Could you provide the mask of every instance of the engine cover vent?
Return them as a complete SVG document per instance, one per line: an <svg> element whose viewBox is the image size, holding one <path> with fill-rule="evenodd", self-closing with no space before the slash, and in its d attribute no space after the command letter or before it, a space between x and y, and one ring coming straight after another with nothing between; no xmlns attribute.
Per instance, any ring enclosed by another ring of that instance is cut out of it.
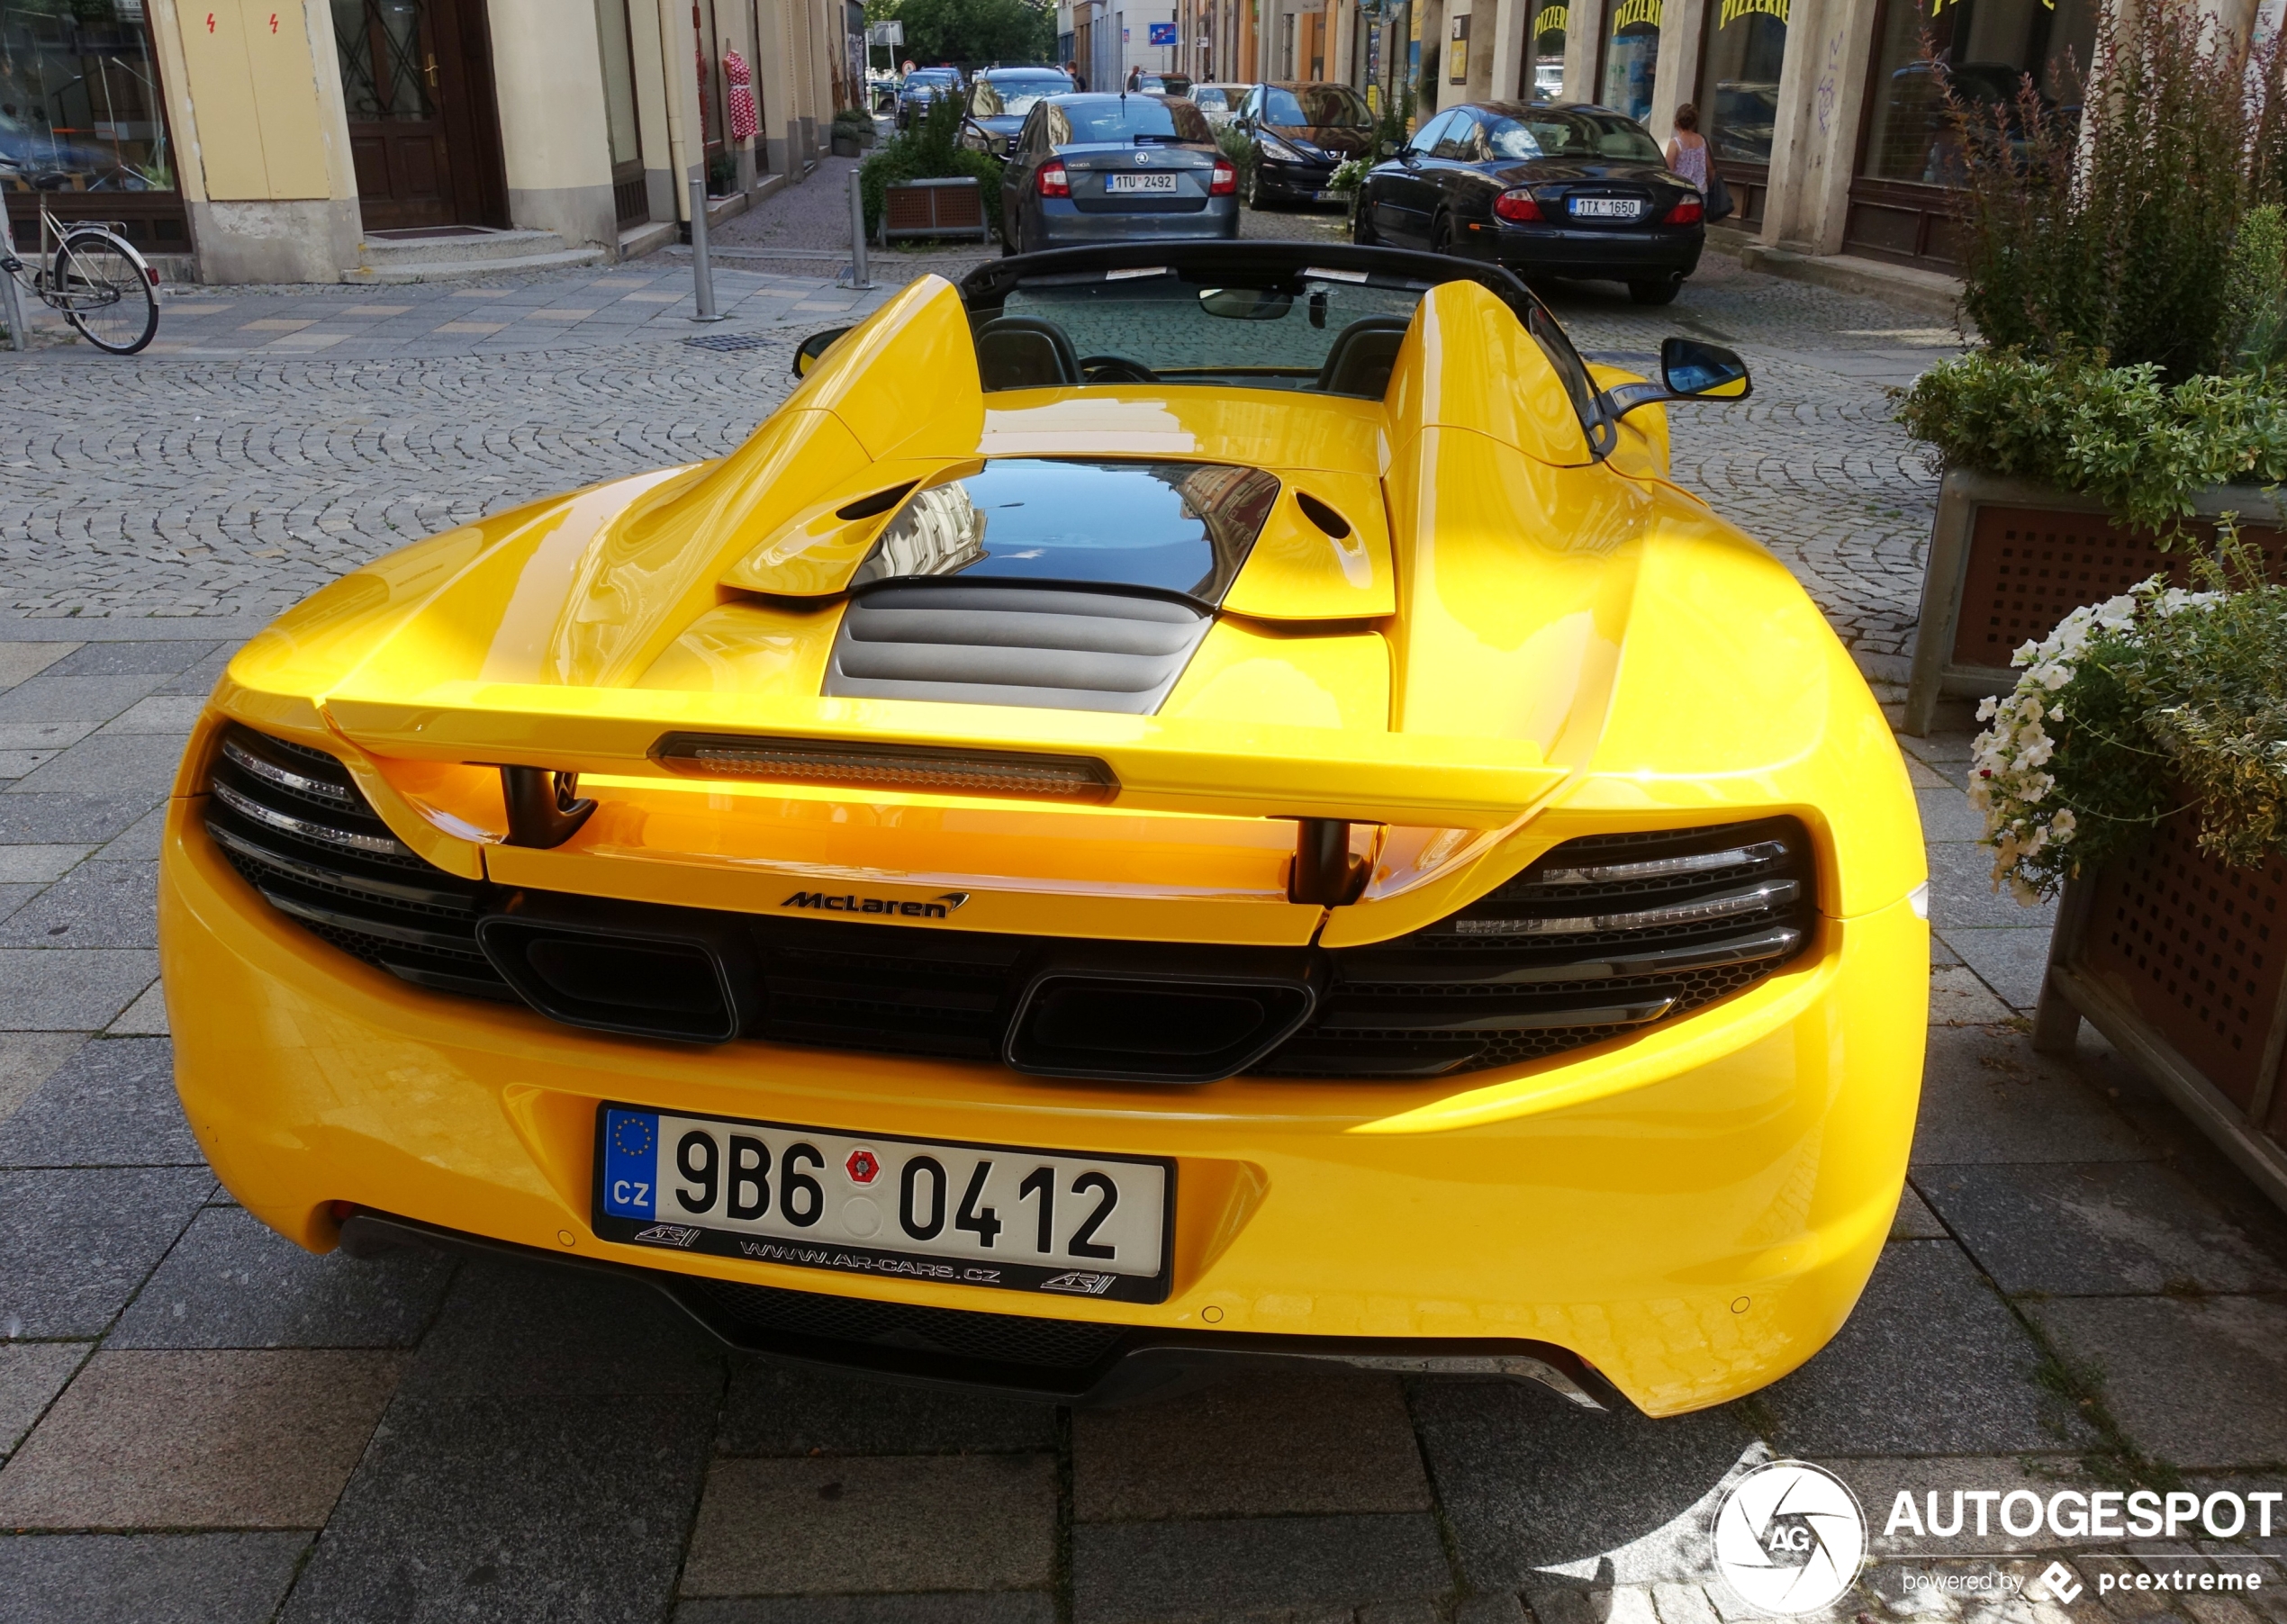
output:
<svg viewBox="0 0 2287 1624"><path fill-rule="evenodd" d="M1049 586L997 586L897 582L878 586L857 596L845 611L821 692L827 697L867 697L1144 714L1153 714L1173 687L1213 622L1212 613L1170 597Z"/></svg>

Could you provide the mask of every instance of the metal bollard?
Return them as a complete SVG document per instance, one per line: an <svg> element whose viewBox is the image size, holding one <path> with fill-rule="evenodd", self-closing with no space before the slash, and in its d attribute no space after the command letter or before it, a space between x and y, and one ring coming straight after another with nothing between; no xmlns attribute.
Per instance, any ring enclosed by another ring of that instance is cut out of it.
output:
<svg viewBox="0 0 2287 1624"><path fill-rule="evenodd" d="M703 323L718 322L726 319L717 309L708 248L706 204L708 201L704 176L691 179L691 228L697 311L692 320Z"/></svg>
<svg viewBox="0 0 2287 1624"><path fill-rule="evenodd" d="M850 176L850 201L852 225L852 261L848 285L856 290L872 290L875 284L870 280L861 174L854 169Z"/></svg>

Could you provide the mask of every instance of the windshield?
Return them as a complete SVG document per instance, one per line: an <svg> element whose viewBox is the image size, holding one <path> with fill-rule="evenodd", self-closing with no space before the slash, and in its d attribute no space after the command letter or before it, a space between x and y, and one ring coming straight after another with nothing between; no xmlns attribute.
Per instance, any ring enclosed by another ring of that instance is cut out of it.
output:
<svg viewBox="0 0 2287 1624"><path fill-rule="evenodd" d="M1617 114L1552 110L1536 111L1524 120L1505 118L1493 124L1487 137L1494 155L1498 158L1589 158L1652 162L1663 161L1660 149L1641 125Z"/></svg>
<svg viewBox="0 0 2287 1624"><path fill-rule="evenodd" d="M1212 87L1199 87L1193 90L1192 98L1197 105L1204 109L1222 110L1227 105L1222 89Z"/></svg>
<svg viewBox="0 0 2287 1624"><path fill-rule="evenodd" d="M1361 97L1347 86L1336 85L1312 85L1294 90L1273 86L1266 91L1264 121L1274 125L1365 129L1371 126L1372 119Z"/></svg>
<svg viewBox="0 0 2287 1624"><path fill-rule="evenodd" d="M1338 393L1379 400L1385 394L1399 342L1430 284L1352 271L1309 269L1253 287L1215 285L1156 268L1026 279L1011 287L1000 310L979 310L974 318L981 328L1001 317L1026 319L1010 326L1048 323L1069 343L1087 384L1117 386L1148 381ZM1559 376L1584 426L1600 423L1602 411L1593 382L1567 337L1536 301L1519 312ZM1035 387L1057 382L1049 375L1018 373L999 387Z"/></svg>
<svg viewBox="0 0 2287 1624"><path fill-rule="evenodd" d="M957 71L951 68L918 68L905 81L909 87L918 87L951 85L957 81Z"/></svg>
<svg viewBox="0 0 2287 1624"><path fill-rule="evenodd" d="M1052 106L1049 115L1049 138L1053 146L1096 143L1125 144L1139 140L1178 140L1212 143L1213 137L1197 107L1187 102L1171 102L1150 96L1072 97Z"/></svg>
<svg viewBox="0 0 2287 1624"><path fill-rule="evenodd" d="M980 80L973 87L969 112L974 117L1021 117L1046 95L1070 93L1074 87L1071 80L1061 75L1041 75L1020 77L1007 77Z"/></svg>

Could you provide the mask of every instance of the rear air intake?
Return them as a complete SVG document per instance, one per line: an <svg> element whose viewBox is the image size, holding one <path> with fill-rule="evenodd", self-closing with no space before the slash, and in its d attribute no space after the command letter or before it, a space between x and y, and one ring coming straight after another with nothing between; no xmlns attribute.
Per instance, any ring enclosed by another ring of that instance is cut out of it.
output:
<svg viewBox="0 0 2287 1624"><path fill-rule="evenodd" d="M1210 1082L1243 1071L1279 1046L1311 1016L1324 977L1309 952L1190 947L1179 957L1147 947L1107 943L1092 949L1078 943L1050 953L1022 994L1003 1056L1011 1069L1033 1074L1118 1081L1186 1084Z"/></svg>
<svg viewBox="0 0 2287 1624"><path fill-rule="evenodd" d="M523 895L512 901L510 911L489 916L477 925L477 939L501 976L540 1013L567 1024L625 1034L704 1043L728 1042L745 1027L757 977L742 932L699 910L649 910L592 899Z"/></svg>

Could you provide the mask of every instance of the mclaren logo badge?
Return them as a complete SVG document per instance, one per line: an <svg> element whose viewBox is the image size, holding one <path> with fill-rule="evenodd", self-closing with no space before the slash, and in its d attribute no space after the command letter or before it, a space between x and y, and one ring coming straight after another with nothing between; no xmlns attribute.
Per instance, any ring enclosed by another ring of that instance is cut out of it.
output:
<svg viewBox="0 0 2287 1624"><path fill-rule="evenodd" d="M783 901L780 907L863 915L915 918L944 918L970 900L970 893L948 892L928 901L919 901L798 890Z"/></svg>

